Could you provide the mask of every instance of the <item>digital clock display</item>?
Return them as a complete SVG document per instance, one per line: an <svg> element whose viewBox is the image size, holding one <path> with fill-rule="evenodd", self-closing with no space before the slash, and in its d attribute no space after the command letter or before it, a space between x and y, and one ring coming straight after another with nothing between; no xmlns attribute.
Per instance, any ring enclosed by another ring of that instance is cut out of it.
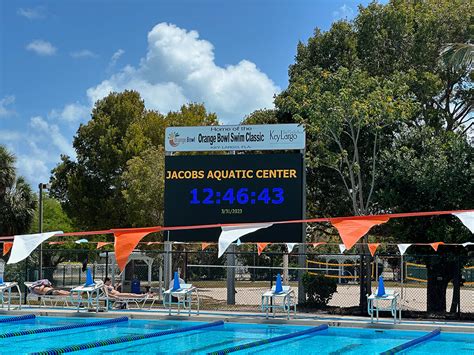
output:
<svg viewBox="0 0 474 355"><path fill-rule="evenodd" d="M251 191L247 188L237 188L239 189L229 188L223 193L207 187L201 189L195 188L190 191L191 197L190 204L206 204L211 205L227 204L232 205L237 204L241 205L261 203L266 204L282 204L284 201L284 189L280 187L270 188L264 188L260 191Z"/></svg>
<svg viewBox="0 0 474 355"><path fill-rule="evenodd" d="M302 197L302 155L294 153L278 154L213 155L167 156L165 160L165 226L180 226L212 224L270 222L297 219L301 219L303 214ZM243 237L241 241L274 242L301 242L302 232L302 223L274 225ZM179 241L217 241L221 231L220 228L170 231L170 240Z"/></svg>

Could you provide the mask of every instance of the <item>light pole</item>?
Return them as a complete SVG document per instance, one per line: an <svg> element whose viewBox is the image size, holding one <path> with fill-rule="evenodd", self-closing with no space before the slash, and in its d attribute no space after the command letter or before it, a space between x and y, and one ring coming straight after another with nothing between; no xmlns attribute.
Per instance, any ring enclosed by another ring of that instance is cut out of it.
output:
<svg viewBox="0 0 474 355"><path fill-rule="evenodd" d="M39 185L39 219L38 217L39 223L39 233L43 233L43 189L49 189L51 185L47 184L41 183ZM42 271L43 267L43 248L42 244L40 244L39 263L39 279L42 279L43 273Z"/></svg>

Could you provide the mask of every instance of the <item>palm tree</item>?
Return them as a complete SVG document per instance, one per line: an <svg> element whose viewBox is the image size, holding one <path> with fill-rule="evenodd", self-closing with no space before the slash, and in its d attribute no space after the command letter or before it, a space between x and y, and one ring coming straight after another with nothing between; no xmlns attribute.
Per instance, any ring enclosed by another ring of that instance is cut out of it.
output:
<svg viewBox="0 0 474 355"><path fill-rule="evenodd" d="M456 70L461 70L466 69L470 71L474 62L474 44L467 42L469 43L449 43L442 47L440 54L442 61L448 65Z"/></svg>
<svg viewBox="0 0 474 355"><path fill-rule="evenodd" d="M7 186L11 186L15 179L15 169L14 165L15 161L15 157L10 153L8 151L4 146L0 145L0 196L5 193Z"/></svg>
<svg viewBox="0 0 474 355"><path fill-rule="evenodd" d="M30 186L23 177L17 177L14 164L16 158L5 147L0 145L0 235L8 235L21 234L27 232L33 219L36 206L36 198Z"/></svg>

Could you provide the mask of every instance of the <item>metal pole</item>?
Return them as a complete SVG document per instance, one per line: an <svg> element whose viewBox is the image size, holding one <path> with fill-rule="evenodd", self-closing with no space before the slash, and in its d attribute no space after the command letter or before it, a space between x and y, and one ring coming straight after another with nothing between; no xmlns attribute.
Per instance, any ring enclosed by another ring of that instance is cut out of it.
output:
<svg viewBox="0 0 474 355"><path fill-rule="evenodd" d="M232 266L235 266L235 247L232 243L227 250L226 255L227 277L227 305L235 305L235 268Z"/></svg>
<svg viewBox="0 0 474 355"><path fill-rule="evenodd" d="M401 254L401 298L403 301L404 297L404 259L403 254Z"/></svg>
<svg viewBox="0 0 474 355"><path fill-rule="evenodd" d="M183 269L184 269L183 273L184 277L183 277L186 282L188 281L187 278L188 257L188 253L186 250L185 252L184 265Z"/></svg>
<svg viewBox="0 0 474 355"><path fill-rule="evenodd" d="M167 241L164 246L165 251L164 258L165 256L164 263L164 279L165 289L169 289L169 283L173 276L172 275L172 244L169 240L169 230L167 233Z"/></svg>
<svg viewBox="0 0 474 355"><path fill-rule="evenodd" d="M235 269L236 259L235 255L236 249L234 244L230 244L232 245L227 249L228 251L226 256L227 274L226 282L227 290L227 305L235 305ZM231 155L237 155L235 150L230 152Z"/></svg>
<svg viewBox="0 0 474 355"><path fill-rule="evenodd" d="M289 269L288 271L289 263L289 254L285 251L284 250L283 259L283 281L285 285L288 285L289 281Z"/></svg>
<svg viewBox="0 0 474 355"><path fill-rule="evenodd" d="M43 233L43 183L40 183L39 186L39 233ZM43 264L43 246L41 242L39 250L39 279L42 279L43 274L42 270Z"/></svg>
<svg viewBox="0 0 474 355"><path fill-rule="evenodd" d="M109 260L109 252L107 251L104 253L106 254L105 269L105 278L108 278L108 272L109 264L108 266ZM112 284L113 286L115 281L113 279Z"/></svg>
<svg viewBox="0 0 474 355"><path fill-rule="evenodd" d="M303 172L302 181L302 219L306 219L306 176L305 149L301 150L302 158L302 174ZM298 264L300 268L304 268L306 264L306 223L302 223L302 230L301 241L302 243L299 247ZM298 270L298 303L304 303L306 300L303 284L303 280L304 270Z"/></svg>

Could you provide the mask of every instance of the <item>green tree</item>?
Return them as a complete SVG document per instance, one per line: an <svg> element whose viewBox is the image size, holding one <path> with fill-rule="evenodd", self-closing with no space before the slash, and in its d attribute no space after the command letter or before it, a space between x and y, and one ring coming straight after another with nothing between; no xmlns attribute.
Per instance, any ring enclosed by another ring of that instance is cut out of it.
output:
<svg viewBox="0 0 474 355"><path fill-rule="evenodd" d="M164 201L164 151L162 147L157 148L153 147L145 151L140 155L129 160L127 164L127 170L123 173L124 187L123 194L127 203L126 207L130 220L133 221L133 226L159 225L163 225Z"/></svg>
<svg viewBox="0 0 474 355"><path fill-rule="evenodd" d="M381 158L382 168L379 172L381 176L377 199L381 206L393 212L444 210L453 210L471 208L474 200L474 147L468 143L466 137L453 132L444 132L435 136L433 128L425 127L420 130L408 130L402 134L391 149L384 152ZM428 277L427 303L429 312L446 312L446 289L450 281L460 280L461 269L466 260L467 253L464 247L442 246L435 252L422 246L415 250L422 255L429 255L423 259L427 265ZM398 219L391 222L388 226L392 235L402 235L414 242L424 243L431 242L462 243L470 240L471 233L456 217L450 215L427 218L407 219ZM450 309L454 313L459 304L459 283L454 282L454 295Z"/></svg>
<svg viewBox="0 0 474 355"><path fill-rule="evenodd" d="M66 233L76 231L70 219L63 210L60 203L56 199L48 197L46 193L43 193L43 231L62 231ZM70 259L72 255L78 253L74 251L77 247L73 240L69 237L65 240L67 244L53 245L44 244L43 249L43 266L49 269L50 275L47 277L51 278L53 269L55 267L62 262ZM36 210L34 214L33 221L30 228L29 233L38 233L39 210ZM34 262L37 261L38 256L34 252L30 257ZM90 250L94 247L92 244L87 246ZM48 274L48 269L46 271Z"/></svg>
<svg viewBox="0 0 474 355"><path fill-rule="evenodd" d="M415 125L428 125L440 130L466 130L472 123L472 111L473 95L472 80L467 70L455 70L440 63L439 56L441 50L448 43L468 43L473 38L470 26L474 5L470 0L424 0L420 1L402 0L392 0L386 5L373 2L366 7L360 6L358 14L353 22L340 21L333 24L329 32L323 32L316 28L314 36L309 39L307 44L299 43L295 63L290 66L290 83L314 69L319 68L333 72L342 66L350 69L359 68L373 76L388 77L399 72L410 73L411 79L407 84L419 103L418 110L414 112L410 122Z"/></svg>
<svg viewBox="0 0 474 355"><path fill-rule="evenodd" d="M52 231L57 231L70 232L74 231L74 227L70 219L63 210L60 204L56 199L48 197L46 193L44 193L43 198L43 229L45 232ZM31 226L29 230L30 233L38 233L39 215L39 211L35 209L33 220Z"/></svg>
<svg viewBox="0 0 474 355"><path fill-rule="evenodd" d="M69 157L63 156L62 161L53 171L51 195L60 201L66 213L71 219L74 225L82 229L97 229L138 225L137 218L148 225L155 225L159 223L162 201L154 201L153 214L146 215L145 207L150 207L153 194L158 198L162 195L163 184L150 186L147 192L136 193L146 185L137 180L142 179L137 169L144 169L150 182L156 182L162 179L163 171L156 171L163 167L151 161L151 157L156 157L163 148L165 128L170 125L217 124L217 116L212 113L207 113L203 105L199 104L184 105L178 112L170 112L166 115L146 109L143 101L138 93L133 91L126 91L121 93L112 93L97 102L92 111L91 120L78 128L73 144L77 154L77 161L72 161Z"/></svg>
<svg viewBox="0 0 474 355"><path fill-rule="evenodd" d="M129 139L132 145L136 142L150 142L143 146L143 150L127 162L127 167L122 176L124 186L122 192L126 202L126 210L132 225L139 226L157 225L163 223L164 203L164 151L165 129L169 126L189 126L218 125L217 116L213 113L208 113L202 104L192 103L181 107L179 111L170 112L166 115L149 115L145 119L133 124L133 139Z"/></svg>
<svg viewBox="0 0 474 355"><path fill-rule="evenodd" d="M34 213L36 206L36 199L31 188L24 178L16 175L16 170L14 166L15 162L15 157L4 146L0 145L0 235L8 235L23 234L28 231L32 222Z"/></svg>
<svg viewBox="0 0 474 355"><path fill-rule="evenodd" d="M388 79L371 76L358 69L351 71L341 66L337 71L315 70L309 75L294 81L275 101L280 112L292 116L295 121L305 125L308 138L307 147L307 165L312 168L319 167L332 170L336 173L335 177L343 184L346 196L344 205L348 207L345 211L332 211L362 215L373 212L372 207L378 156L380 148L386 146L394 137L394 133L399 125L410 117L414 108L413 100L409 94L405 76L399 75ZM321 204L313 207L322 211L323 200ZM308 180L314 181L311 173Z"/></svg>
<svg viewBox="0 0 474 355"><path fill-rule="evenodd" d="M373 199L373 193L376 183L379 151L393 140L398 127L411 116L414 105L405 83L407 79L402 75L393 76L389 79L371 76L358 69L350 71L343 66L333 72L322 70L313 70L311 74L293 81L288 88L275 101L280 112L292 116L297 122L305 125L308 139L307 146L307 164L310 169L307 176L308 183L317 185L322 173L328 179L324 181L326 186L334 184L343 188L329 190L338 194L333 197L339 201L335 204L325 204L328 196L326 191L311 189L307 192L311 201L310 214L316 211L333 212L344 214L364 215L376 212ZM361 281L360 304L365 308L365 294L370 292L370 276ZM370 275L370 264L361 256L361 262ZM328 207L338 207L342 210L328 211ZM317 198L314 192L321 194Z"/></svg>
<svg viewBox="0 0 474 355"><path fill-rule="evenodd" d="M73 144L77 154L77 162L73 161L68 157L62 157L62 162L53 170L51 194L61 202L66 213L78 227L86 229L93 228L125 227L130 225L124 208L125 202L121 193L122 185L121 176L126 167L127 161L135 155L133 150L136 146L131 146L126 138L131 124L144 118L147 112L138 93L131 91L126 91L122 93L112 93L96 103L92 111L91 120L86 124L81 124L74 139Z"/></svg>
<svg viewBox="0 0 474 355"><path fill-rule="evenodd" d="M446 43L469 43L470 37L469 23L474 9L470 0L392 0L387 5L373 2L366 7L361 6L354 22L341 21L334 23L327 33L317 29L307 43L298 43L295 63L289 68L289 87L276 98L276 114L265 118L270 122L295 122L304 122L308 133L307 150L307 181L308 209L310 215L336 215L368 213L390 210L390 204L383 204L371 191L381 191L382 175L378 174L380 152L392 150L402 131L410 129L416 131L430 126L433 137L444 132L466 133L472 126L473 118L472 114L473 96L472 75L469 70L458 70L440 60L440 51ZM428 207L414 199L409 210L419 210ZM337 80L345 71L349 77L361 77L360 84L355 80ZM410 233L402 233L406 241L410 241ZM327 233L328 228L318 228L318 233ZM398 185L400 192L411 187ZM435 287L430 282L428 294ZM379 83L377 89L368 84ZM398 103L390 105L390 98ZM399 110L399 118L392 110ZM359 120L365 113L367 118ZM463 209L472 207L464 204ZM361 306L364 301L361 293Z"/></svg>

